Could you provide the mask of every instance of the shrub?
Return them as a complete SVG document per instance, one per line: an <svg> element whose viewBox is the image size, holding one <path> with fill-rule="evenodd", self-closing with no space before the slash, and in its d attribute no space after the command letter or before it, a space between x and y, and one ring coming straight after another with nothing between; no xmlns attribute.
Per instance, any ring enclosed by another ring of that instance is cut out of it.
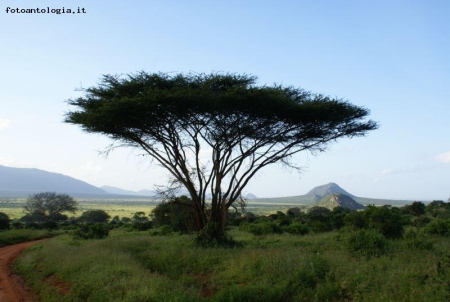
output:
<svg viewBox="0 0 450 302"><path fill-rule="evenodd" d="M152 228L152 222L150 221L146 221L148 222L133 222L131 226L131 228L136 230L139 231L144 231L148 230Z"/></svg>
<svg viewBox="0 0 450 302"><path fill-rule="evenodd" d="M95 223L97 224L82 225L76 230L72 232L72 237L75 239L101 239L107 237L109 234L109 230L108 226L100 223Z"/></svg>
<svg viewBox="0 0 450 302"><path fill-rule="evenodd" d="M196 214L194 209L192 206L192 200L185 196L181 196L167 202L163 202L153 209L151 215L153 217L153 221L156 227L159 227L165 225L169 225L173 230L178 231L184 233L190 233L196 231Z"/></svg>
<svg viewBox="0 0 450 302"><path fill-rule="evenodd" d="M168 236L172 234L173 232L173 230L171 226L167 225L164 225L155 230L152 230L150 234L153 236Z"/></svg>
<svg viewBox="0 0 450 302"><path fill-rule="evenodd" d="M369 257L374 256L379 256L385 253L387 249L387 241L381 233L376 230L370 229L362 229L351 234L347 236L344 242L345 246L348 251L354 255L361 255Z"/></svg>
<svg viewBox="0 0 450 302"><path fill-rule="evenodd" d="M450 220L438 219L436 219L432 221L424 228L424 232L428 234L434 235L445 236L449 236L450 234Z"/></svg>
<svg viewBox="0 0 450 302"><path fill-rule="evenodd" d="M10 229L10 222L11 221L8 215L2 212L0 212L0 230Z"/></svg>
<svg viewBox="0 0 450 302"><path fill-rule="evenodd" d="M79 217L78 221L84 223L106 223L110 217L105 211L101 210L90 210L83 212L81 216Z"/></svg>
<svg viewBox="0 0 450 302"><path fill-rule="evenodd" d="M434 249L433 248L433 242L429 240L422 238L413 238L415 239L411 239L407 240L406 244L409 249L430 250Z"/></svg>
<svg viewBox="0 0 450 302"><path fill-rule="evenodd" d="M291 234L300 235L304 235L309 233L309 229L305 224L297 222L295 222L287 226L283 227L282 229L283 231Z"/></svg>
<svg viewBox="0 0 450 302"><path fill-rule="evenodd" d="M281 233L281 230L276 223L268 221L262 221L264 222L250 223L245 225L244 230L245 230L253 234L258 236L270 234Z"/></svg>
<svg viewBox="0 0 450 302"><path fill-rule="evenodd" d="M373 205L369 205L366 210L359 212L354 212L349 214L344 218L345 224L354 228L359 229L374 229L376 230L387 238L393 239L402 237L404 232L402 216L400 214L399 210L395 209L390 209L386 207L376 207Z"/></svg>

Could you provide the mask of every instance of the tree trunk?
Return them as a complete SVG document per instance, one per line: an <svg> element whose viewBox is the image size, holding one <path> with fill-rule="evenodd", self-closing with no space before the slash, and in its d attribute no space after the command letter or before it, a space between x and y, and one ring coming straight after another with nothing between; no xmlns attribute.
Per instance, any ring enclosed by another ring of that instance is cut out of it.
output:
<svg viewBox="0 0 450 302"><path fill-rule="evenodd" d="M197 241L200 245L204 245L208 246L213 245L229 245L231 241L230 240L226 233L227 215L227 209L217 206L212 208L208 220L204 226L200 231L198 235Z"/></svg>

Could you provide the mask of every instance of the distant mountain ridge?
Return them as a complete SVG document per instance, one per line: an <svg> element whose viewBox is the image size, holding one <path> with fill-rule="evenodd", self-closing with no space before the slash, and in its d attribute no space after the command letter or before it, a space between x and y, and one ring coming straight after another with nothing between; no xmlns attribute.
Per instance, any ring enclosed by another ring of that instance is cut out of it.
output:
<svg viewBox="0 0 450 302"><path fill-rule="evenodd" d="M104 190L72 177L58 173L49 172L42 170L31 168L17 168L2 166L0 164L0 191L2 195L22 196L40 192L50 191L59 193L74 194L103 195L107 193Z"/></svg>
<svg viewBox="0 0 450 302"><path fill-rule="evenodd" d="M25 197L33 193L49 191L87 198L124 198L135 197L141 199L155 196L155 191L148 190L132 191L110 186L96 187L85 182L59 173L55 173L37 169L8 167L0 165L0 197ZM371 204L379 204L402 205L411 203L411 200L392 200L357 197L341 188L335 183L331 182L325 185L317 186L304 195L273 198L259 198L251 193L246 194L245 198L261 204L269 203L289 205L311 205L316 203L323 198L334 193L344 194L352 198L358 203L366 205Z"/></svg>
<svg viewBox="0 0 450 302"><path fill-rule="evenodd" d="M118 195L138 196L146 196L153 197L156 193L155 191L147 190L134 191L121 189L121 188L110 186L103 186L99 188L103 190L106 192L106 193Z"/></svg>

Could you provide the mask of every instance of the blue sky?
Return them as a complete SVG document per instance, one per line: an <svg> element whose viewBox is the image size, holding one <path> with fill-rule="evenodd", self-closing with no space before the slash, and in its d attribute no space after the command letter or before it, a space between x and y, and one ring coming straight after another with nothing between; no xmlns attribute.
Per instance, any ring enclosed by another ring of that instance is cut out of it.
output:
<svg viewBox="0 0 450 302"><path fill-rule="evenodd" d="M428 200L450 198L450 36L450 1L157 1L22 1L1 1L0 24L0 165L37 168L72 176L97 186L110 185L132 190L152 189L155 184L165 184L165 171L136 156L138 152L132 149L117 149L106 158L98 153L111 143L106 137L84 133L75 126L62 123L64 113L70 109L65 100L81 95L74 89L96 85L103 74L128 74L143 70L149 72L227 72L257 75L260 85L278 83L345 99L371 110L370 118L380 123L380 128L363 138L343 139L330 146L327 152L315 156L307 153L298 155L294 160L305 168L302 174L274 166L262 171L248 186L247 191L262 197L286 196L303 194L315 186L335 182L351 193L363 197ZM86 14L6 14L6 7L14 8L86 9Z"/></svg>

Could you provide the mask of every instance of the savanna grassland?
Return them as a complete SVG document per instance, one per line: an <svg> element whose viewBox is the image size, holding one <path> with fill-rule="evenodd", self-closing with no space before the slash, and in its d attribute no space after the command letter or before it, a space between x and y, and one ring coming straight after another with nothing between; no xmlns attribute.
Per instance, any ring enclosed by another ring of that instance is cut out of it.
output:
<svg viewBox="0 0 450 302"><path fill-rule="evenodd" d="M102 210L86 210L78 217L57 222L43 221L9 220L7 215L0 213L0 243L5 245L38 238L53 237L26 250L15 264L15 270L33 290L41 302L56 301L285 301L450 301L450 203L434 201L426 205L418 201L399 208L386 206L378 207L371 205L358 212L336 206L333 210L318 206L305 209L297 207L265 215L252 213L230 213L227 233L232 239L225 245L218 242L199 246L198 237L192 223L192 216L182 202L188 202L187 197L182 197L159 205L150 212L136 213L126 221L113 217Z"/></svg>
<svg viewBox="0 0 450 302"><path fill-rule="evenodd" d="M448 301L450 297L450 238L438 236L420 236L409 230L403 239L384 240L382 246L374 246L380 253L353 252L349 243L347 232L331 232L301 236L284 233L256 236L232 226L229 232L239 244L232 248L200 248L193 245L193 236L169 233L164 236L152 236L150 231L143 232L129 231L120 228L113 230L107 238L100 240L76 240L67 235L59 236L38 244L27 250L17 261L15 269L33 289L42 301L245 301Z"/></svg>
<svg viewBox="0 0 450 302"><path fill-rule="evenodd" d="M125 217L131 218L135 213L140 212L150 213L160 202L159 200L151 199L130 199L101 199L87 198L83 199L77 198L78 210L74 213L69 215L69 217L76 217L80 216L82 212L90 210L101 210L106 212L111 217L119 216L120 218ZM17 198L5 199L0 199L0 211L8 215L12 219L18 219L26 214L23 208L26 202L26 198ZM266 215L280 210L287 211L289 207L298 206L298 204L284 204L265 202L247 201L247 209L253 213L261 215Z"/></svg>
<svg viewBox="0 0 450 302"><path fill-rule="evenodd" d="M95 209L96 210L102 210L108 213L112 217L116 216L125 217L132 217L137 212L145 212L149 213L159 202L152 199L99 199L89 198L83 199L77 198L78 210L71 216L75 217L80 216L82 212ZM25 213L23 208L26 202L26 198L13 198L11 199L6 199L0 200L0 211L8 215L12 219L18 219L26 214Z"/></svg>

